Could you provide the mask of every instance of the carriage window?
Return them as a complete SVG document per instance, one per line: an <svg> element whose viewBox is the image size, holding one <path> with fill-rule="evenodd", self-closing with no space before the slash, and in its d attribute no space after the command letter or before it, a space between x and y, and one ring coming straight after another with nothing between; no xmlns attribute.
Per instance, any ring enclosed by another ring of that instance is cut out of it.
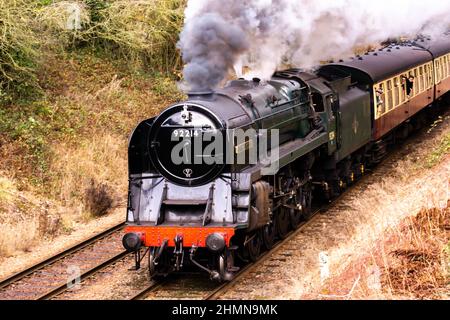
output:
<svg viewBox="0 0 450 320"><path fill-rule="evenodd" d="M435 79L434 74L434 63L430 63L429 68L429 73L430 71L429 76L430 86L431 88L434 84Z"/></svg>
<svg viewBox="0 0 450 320"><path fill-rule="evenodd" d="M448 75L447 70L448 69L447 66L448 62L447 60L447 56L444 56L443 60L444 62L443 68L444 78L447 78Z"/></svg>
<svg viewBox="0 0 450 320"><path fill-rule="evenodd" d="M429 84L428 83L428 65L426 65L423 67L424 73L423 77L424 79L424 90L428 89Z"/></svg>
<svg viewBox="0 0 450 320"><path fill-rule="evenodd" d="M424 79L425 87L427 90L430 86L429 75L429 67L430 66L426 65L424 67Z"/></svg>
<svg viewBox="0 0 450 320"><path fill-rule="evenodd" d="M400 103L400 98L399 94L400 86L399 79L400 78L396 77L394 79L394 93L393 91L394 99L394 107L397 107Z"/></svg>
<svg viewBox="0 0 450 320"><path fill-rule="evenodd" d="M413 73L411 72L408 74L406 74L402 75L402 88L407 98L411 98L414 94L414 90L413 90L415 86L414 84L415 82L415 78Z"/></svg>
<svg viewBox="0 0 450 320"><path fill-rule="evenodd" d="M436 60L436 68L435 66L436 72L436 83L439 83L441 78L441 74L440 61L438 60Z"/></svg>
<svg viewBox="0 0 450 320"><path fill-rule="evenodd" d="M386 95L384 85L383 83L382 83L375 87L375 92L377 107L377 117L379 117L386 112L386 106L385 99Z"/></svg>
<svg viewBox="0 0 450 320"><path fill-rule="evenodd" d="M444 59L444 71L445 77L446 79L449 75L449 60L448 56L445 56Z"/></svg>
<svg viewBox="0 0 450 320"><path fill-rule="evenodd" d="M424 91L424 76L423 67L420 67L419 70L419 91L422 92Z"/></svg>
<svg viewBox="0 0 450 320"><path fill-rule="evenodd" d="M443 59L443 78L445 79L447 76L447 64L446 57L447 59L446 55Z"/></svg>
<svg viewBox="0 0 450 320"><path fill-rule="evenodd" d="M400 104L404 103L406 100L406 84L405 80L406 78L406 74L402 74L399 78L399 88Z"/></svg>
<svg viewBox="0 0 450 320"><path fill-rule="evenodd" d="M444 58L444 56L441 60L442 77L442 79L445 79L446 77L446 63Z"/></svg>
<svg viewBox="0 0 450 320"><path fill-rule="evenodd" d="M433 76L433 65L431 62L428 66L428 80L429 88L431 88L433 84L434 81Z"/></svg>
<svg viewBox="0 0 450 320"><path fill-rule="evenodd" d="M450 55L448 55L447 58L447 66L448 76L450 76Z"/></svg>
<svg viewBox="0 0 450 320"><path fill-rule="evenodd" d="M447 75L450 76L450 55L447 55Z"/></svg>
<svg viewBox="0 0 450 320"><path fill-rule="evenodd" d="M387 86L386 95L387 95L386 108L387 110L391 110L393 106L393 96L392 80L388 80L387 82Z"/></svg>
<svg viewBox="0 0 450 320"><path fill-rule="evenodd" d="M430 64L426 66L427 74L427 85L428 83L427 87L430 88L431 88L432 84L432 68L431 64Z"/></svg>
<svg viewBox="0 0 450 320"><path fill-rule="evenodd" d="M441 61L442 69L442 79L445 79L446 77L446 60L445 58L447 57L442 57Z"/></svg>
<svg viewBox="0 0 450 320"><path fill-rule="evenodd" d="M417 95L419 92L419 75L418 70L417 68L413 70L412 75L411 81L413 82L413 96Z"/></svg>

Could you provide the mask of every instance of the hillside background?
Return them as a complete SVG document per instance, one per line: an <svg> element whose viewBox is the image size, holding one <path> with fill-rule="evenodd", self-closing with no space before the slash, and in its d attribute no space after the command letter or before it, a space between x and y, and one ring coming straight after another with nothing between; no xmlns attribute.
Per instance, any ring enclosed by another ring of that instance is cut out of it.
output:
<svg viewBox="0 0 450 320"><path fill-rule="evenodd" d="M29 250L32 245L44 238L50 239L58 234L71 232L78 224L108 213L115 209L125 211L127 186L127 139L134 128L140 121L153 116L166 106L182 97L176 86L182 64L176 45L183 22L185 0L121 1L87 0L83 1L19 0L0 0L0 257L9 256L21 250Z"/></svg>

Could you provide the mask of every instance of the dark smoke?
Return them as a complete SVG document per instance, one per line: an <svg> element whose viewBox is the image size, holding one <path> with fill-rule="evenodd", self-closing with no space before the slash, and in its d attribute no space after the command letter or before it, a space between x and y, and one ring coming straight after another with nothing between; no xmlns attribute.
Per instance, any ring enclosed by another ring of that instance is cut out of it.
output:
<svg viewBox="0 0 450 320"><path fill-rule="evenodd" d="M199 90L212 89L219 85L229 70L236 62L236 58L248 50L248 40L244 31L238 26L231 25L219 15L215 13L208 13L193 21L187 23L181 34L181 39L179 43L183 59L186 64L184 71L185 80L191 85L190 89L195 91Z"/></svg>
<svg viewBox="0 0 450 320"><path fill-rule="evenodd" d="M185 26L181 34L179 44L185 64L184 77L191 90L201 90L214 89L225 79L235 66L238 71L241 66L249 66L253 72L246 77L256 76L267 80L281 63L288 63L300 67L310 67L331 59L347 58L353 54L354 47L377 44L387 39L402 36L413 37L419 33L438 35L450 25L450 0L382 0L374 1L350 0L189 0L186 12Z"/></svg>

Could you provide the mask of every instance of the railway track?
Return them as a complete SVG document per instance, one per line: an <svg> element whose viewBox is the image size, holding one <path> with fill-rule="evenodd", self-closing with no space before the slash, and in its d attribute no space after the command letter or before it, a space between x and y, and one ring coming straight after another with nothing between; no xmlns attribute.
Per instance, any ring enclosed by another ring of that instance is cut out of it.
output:
<svg viewBox="0 0 450 320"><path fill-rule="evenodd" d="M260 257L261 258L257 261L249 264L242 269L231 282L224 283L211 292L205 296L204 300L214 300L218 299L221 295L235 285L242 278L250 273L259 266L263 264L271 258L271 257L279 252L284 244L289 243L293 239L309 225L316 221L319 214L327 210L328 206L325 208L321 208L316 211L311 219L305 222L299 226L299 228L291 232L285 239L280 241L269 251L264 252ZM335 200L338 201L338 199Z"/></svg>
<svg viewBox="0 0 450 320"><path fill-rule="evenodd" d="M68 267L73 266L80 268L78 279L80 283L116 263L131 255L122 249L121 238L121 232L125 223L121 223L54 256L14 275L0 282L0 300L20 299L33 300L47 300L52 299L70 290ZM128 299L135 300L143 300L160 290L166 292L171 297L210 300L215 299L222 292L232 286L241 278L263 263L280 249L283 244L288 242L313 221L320 212L326 211L325 207L316 210L311 220L305 222L297 229L291 232L288 237L274 245L271 251L265 251L257 262L247 264L236 276L233 281L219 285L207 279L204 274L195 273L187 277L183 274L158 281L154 281Z"/></svg>
<svg viewBox="0 0 450 320"><path fill-rule="evenodd" d="M121 232L125 224L121 223L45 260L11 276L5 279L0 282L0 300L43 300L52 298L71 288L71 280L76 278L82 281L129 255L123 248L121 242Z"/></svg>
<svg viewBox="0 0 450 320"><path fill-rule="evenodd" d="M216 300L225 292L235 285L239 280L250 273L256 268L264 263L280 251L283 245L291 241L308 226L315 222L317 218L320 214L325 212L350 190L350 188L331 203L320 208L316 209L311 219L302 223L296 230L292 231L285 239L278 241L270 251L263 252L257 261L248 263L236 274L232 281L220 284L215 283L209 280L205 281L205 274L196 274L190 277L183 277L183 274L177 275L161 280L152 282L145 288L128 299L133 300L144 300L152 296L159 299L164 298L211 300Z"/></svg>

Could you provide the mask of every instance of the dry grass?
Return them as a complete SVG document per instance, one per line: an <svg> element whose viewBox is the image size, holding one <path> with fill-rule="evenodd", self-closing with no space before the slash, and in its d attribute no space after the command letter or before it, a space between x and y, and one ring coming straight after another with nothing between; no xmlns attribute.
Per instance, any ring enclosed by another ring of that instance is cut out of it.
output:
<svg viewBox="0 0 450 320"><path fill-rule="evenodd" d="M450 252L447 248L450 244L450 200L446 208L423 209L418 214L407 217L396 226L388 229L383 232L377 241L363 251L353 254L343 269L334 273L321 289L328 294L321 296L322 298L373 299L449 299L450 263Z"/></svg>
<svg viewBox="0 0 450 320"><path fill-rule="evenodd" d="M99 183L92 179L89 186L86 190L85 193L84 203L87 209L94 217L98 217L103 216L109 213L116 205L117 200L115 198L110 187L105 183Z"/></svg>
<svg viewBox="0 0 450 320"><path fill-rule="evenodd" d="M126 155L126 141L120 137L106 133L93 133L92 137L81 142L77 147L69 144L60 144L53 147L54 159L51 170L55 172L55 178L52 184L52 194L57 199L65 206L75 208L75 212L80 212L85 209L83 205L85 197L86 191L91 189L91 180L100 181L100 184L106 185L107 193L111 199L115 201L121 195L123 205L127 178L124 174L124 168L127 168Z"/></svg>
<svg viewBox="0 0 450 320"><path fill-rule="evenodd" d="M449 206L445 209L430 209L421 211L417 216L408 219L405 227L403 227L400 234L393 235L397 239L394 244L388 244L389 252L384 266L383 281L385 286L392 295L419 298L440 298L443 291L448 290L449 277L450 255L445 249L450 243L450 201Z"/></svg>
<svg viewBox="0 0 450 320"><path fill-rule="evenodd" d="M329 210L326 215L320 215L285 247L290 250L288 258L280 253L274 255L273 260L267 262L258 268L254 274L239 281L235 290L231 290L224 298L229 299L291 299L295 300L316 299L391 299L399 297L384 283L375 286L376 281L383 278L383 270L393 256L391 252L409 247L398 247L399 239L389 238L390 234L403 235L405 223L424 210L432 210L446 207L449 200L450 157L444 158L442 162L432 169L423 167L426 157L433 149L434 141L439 142L441 137L450 129L450 122L446 126L442 127L431 137L422 137L421 141L413 140L395 158L380 165L376 172L357 185L350 193L343 196L337 205ZM330 277L322 283L321 272L320 253L328 256ZM427 215L417 221L422 225L428 220ZM426 248L428 241L424 236L422 243ZM240 291L245 288L245 293Z"/></svg>
<svg viewBox="0 0 450 320"><path fill-rule="evenodd" d="M8 257L12 255L18 251L27 251L31 249L36 243L39 238L39 221L34 216L33 218L20 221L13 224L7 224L1 223L0 226L2 232L0 235L0 256Z"/></svg>
<svg viewBox="0 0 450 320"><path fill-rule="evenodd" d="M127 162L127 146L129 134L139 122L156 114L163 108L172 101L154 91L153 87L156 81L127 74L122 74L111 64L98 59L88 60L72 61L72 65L62 69L63 71L58 77L63 80L58 83L58 87L65 86L66 90L59 88L55 89L60 92L54 103L58 109L71 109L75 119L67 119L75 122L69 126L74 129L72 135L63 134L64 139L50 145L52 157L50 168L52 175L49 187L51 196L58 200L64 205L75 208L76 213L84 211L85 193L89 188L92 179L101 184L107 185L108 192L115 201L119 197L119 203L124 205L125 201L127 178L126 174ZM177 99L176 95L170 99Z"/></svg>
<svg viewBox="0 0 450 320"><path fill-rule="evenodd" d="M73 48L88 44L112 54L112 56L123 58L121 61L139 69L145 68L171 73L182 66L179 53L176 48L179 33L183 25L186 0L158 0L144 1L138 0L126 1L118 0L114 1L86 0L84 1L58 1L43 7L37 11L35 20L40 32L44 33L46 41L42 44L60 47L62 49Z"/></svg>
<svg viewBox="0 0 450 320"><path fill-rule="evenodd" d="M125 206L127 182L127 143L129 135L140 121L154 116L163 108L182 97L170 75L180 59L175 47L183 20L184 0L155 1L43 1L38 3L27 0L8 1L0 0L0 24L5 23L0 32L0 69L0 85L2 89L11 84L19 89L21 78L13 78L22 72L39 83L43 95L36 100L15 100L0 106L0 229L0 257L29 249L35 243L69 230L78 223L106 213L117 206ZM70 28L71 9L75 6L80 9L80 28ZM22 60L8 60L10 53L19 50L21 54ZM135 67L143 61L145 68L131 68L129 62ZM163 72L146 73L149 69ZM4 94L0 89L0 100Z"/></svg>
<svg viewBox="0 0 450 320"><path fill-rule="evenodd" d="M364 195L357 196L349 202L349 210L343 213L352 225L343 224L343 228L348 240L331 249L327 249L330 261L331 278L322 286L318 284L311 292L319 290L322 295L311 294L315 298L376 299L399 299L448 298L448 267L450 256L445 249L450 243L449 222L450 159L448 155L439 166L425 171L417 163L428 155L422 151L422 155L413 154L397 164L390 177L384 177L364 190ZM372 285L374 280L379 281L380 285ZM439 146L439 135L436 141Z"/></svg>
<svg viewBox="0 0 450 320"><path fill-rule="evenodd" d="M53 175L45 190L39 190L29 186L26 190L18 190L13 178L6 178L9 174L5 172L0 174L0 256L9 256L17 252L30 250L36 243L70 230L74 222L87 219L105 214L118 205L124 205L126 190L126 175L123 174L126 167L126 139L116 135L92 132L93 136L85 139L78 144L70 142L54 141L51 146L53 157L51 169ZM90 180L101 181L92 185Z"/></svg>
<svg viewBox="0 0 450 320"><path fill-rule="evenodd" d="M85 31L84 27L90 23L91 19L87 6L81 1L57 1L41 7L35 11L35 15L34 19L43 39L40 43L40 45L48 50L51 46L53 51L56 48L63 50L71 46L74 46L76 42L84 36Z"/></svg>
<svg viewBox="0 0 450 320"><path fill-rule="evenodd" d="M441 161L443 157L450 153L450 133L446 134L448 135L445 135L436 147L434 151L427 157L426 162L427 167L432 167L437 163ZM434 124L434 126L444 121L449 121L450 117L446 117L445 119L441 118Z"/></svg>
<svg viewBox="0 0 450 320"><path fill-rule="evenodd" d="M167 72L171 72L180 67L180 56L176 49L176 44L178 40L178 35L182 27L184 19L184 8L186 4L186 0L163 0L141 1L137 0L131 1L115 1L111 3L104 9L99 11L99 22L86 31L86 35L113 45L112 49L121 53L130 61L139 63L146 63L155 68Z"/></svg>
<svg viewBox="0 0 450 320"><path fill-rule="evenodd" d="M125 1L83 0L64 1L0 0L0 73L0 102L7 104L20 100L25 103L38 99L41 93L41 86L47 83L38 82L37 74L40 68L52 62L50 58L52 53L66 54L87 47L93 48L97 53L106 54L111 58L117 58L122 64L139 71L157 71L170 75L177 74L182 65L179 52L176 48L179 33L183 25L186 0L159 0L143 1L139 0Z"/></svg>
<svg viewBox="0 0 450 320"><path fill-rule="evenodd" d="M19 191L11 178L7 178L5 174L0 172L0 257L13 255L16 251L28 251L38 241L47 238L52 238L63 231L61 217L56 207L53 203L36 198L32 193Z"/></svg>

